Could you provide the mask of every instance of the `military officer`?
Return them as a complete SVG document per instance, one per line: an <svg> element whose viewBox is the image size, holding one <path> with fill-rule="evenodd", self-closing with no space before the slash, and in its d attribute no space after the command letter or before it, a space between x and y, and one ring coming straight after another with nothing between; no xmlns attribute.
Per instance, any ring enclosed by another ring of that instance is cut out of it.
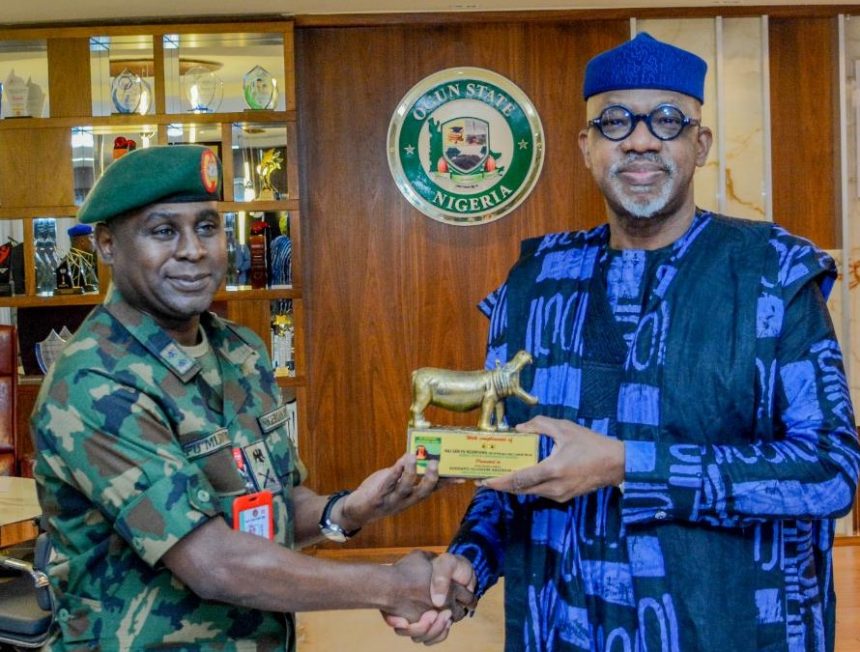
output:
<svg viewBox="0 0 860 652"><path fill-rule="evenodd" d="M94 225L99 258L111 268L113 284L104 301L88 316L44 380L31 421L37 456L35 472L46 527L56 551L48 572L56 599L58 628L50 649L136 650L168 647L199 650L294 650L293 611L373 607L414 620L428 608L451 608L459 618L472 600L473 570L463 558L414 552L392 566L336 563L297 553L295 549L325 536L343 541L373 520L403 510L428 496L438 484L435 468L418 480L414 457L406 456L369 476L356 490L322 497L301 484L306 473L286 430L286 411L263 344L254 333L207 311L227 269L224 226L215 204L221 184L220 162L208 147L185 145L136 150L109 165L77 215L82 223Z"/></svg>

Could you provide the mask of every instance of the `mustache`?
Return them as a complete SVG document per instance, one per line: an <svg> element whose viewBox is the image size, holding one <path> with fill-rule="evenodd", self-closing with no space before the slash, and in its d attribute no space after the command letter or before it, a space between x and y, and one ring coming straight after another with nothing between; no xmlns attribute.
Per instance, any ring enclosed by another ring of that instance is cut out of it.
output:
<svg viewBox="0 0 860 652"><path fill-rule="evenodd" d="M632 152L627 154L624 158L611 165L610 169L610 173L615 175L629 167L646 162L657 166L663 171L671 175L676 169L673 163L664 159L657 152L648 152L640 153Z"/></svg>

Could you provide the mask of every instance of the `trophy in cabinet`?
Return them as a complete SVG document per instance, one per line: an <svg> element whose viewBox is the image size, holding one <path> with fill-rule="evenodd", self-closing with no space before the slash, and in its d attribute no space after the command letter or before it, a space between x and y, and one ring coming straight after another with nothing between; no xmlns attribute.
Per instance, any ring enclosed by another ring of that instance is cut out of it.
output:
<svg viewBox="0 0 860 652"><path fill-rule="evenodd" d="M27 85L28 89L27 110L30 117L41 117L45 98L45 94L41 87L30 79L28 79Z"/></svg>
<svg viewBox="0 0 860 652"><path fill-rule="evenodd" d="M280 300L272 303L271 340L272 360L274 368L289 376L295 376L294 320L293 319L292 302L288 300Z"/></svg>
<svg viewBox="0 0 860 652"><path fill-rule="evenodd" d="M539 401L520 387L519 372L533 360L527 351L519 351L511 360L490 370L463 371L425 367L412 373L412 398L408 436L408 450L416 455L418 471L423 474L430 460L438 460L440 477L478 478L495 477L535 464L538 460L538 436L534 434L511 432L504 420L504 401L509 398L517 398L530 406ZM432 426L424 415L425 409L431 405L458 412L481 409L477 427L471 428Z"/></svg>
<svg viewBox="0 0 860 652"><path fill-rule="evenodd" d="M73 285L72 276L69 264L68 257L64 257L55 270L55 294L60 295L80 294L82 289Z"/></svg>
<svg viewBox="0 0 860 652"><path fill-rule="evenodd" d="M38 365L43 374L47 374L56 359L57 359L72 335L68 329L64 326L61 333L57 333L53 328L45 339L35 344L35 356Z"/></svg>
<svg viewBox="0 0 860 652"><path fill-rule="evenodd" d="M248 245L241 242L237 233L237 213L224 213L224 227L226 238L227 260L226 285L228 289L239 289L248 284L248 276L250 268L250 251Z"/></svg>
<svg viewBox="0 0 860 652"><path fill-rule="evenodd" d="M25 82L22 77L16 75L13 69L6 78L4 84L0 84L0 88L5 89L6 99L5 116L9 118L26 117L41 117L45 98L45 94L41 87L29 78Z"/></svg>
<svg viewBox="0 0 860 652"><path fill-rule="evenodd" d="M263 220L256 220L251 225L248 239L250 252L250 264L249 281L252 288L257 289L266 288L269 282L269 249L270 229L268 224Z"/></svg>
<svg viewBox="0 0 860 652"><path fill-rule="evenodd" d="M39 296L52 296L56 287L56 272L59 265L59 261L56 250L56 228L53 218L38 218L33 220L34 236L34 249L36 268L36 291Z"/></svg>
<svg viewBox="0 0 860 652"><path fill-rule="evenodd" d="M272 287L289 287L292 282L292 242L289 236L289 214L285 212L280 215L278 223L278 235L272 238L270 245L270 269L271 273L270 283Z"/></svg>
<svg viewBox="0 0 860 652"><path fill-rule="evenodd" d="M25 117L29 116L28 109L29 89L27 84L22 77L16 75L13 68L6 78L3 86L5 97L5 103L6 107L5 112L6 117Z"/></svg>
<svg viewBox="0 0 860 652"><path fill-rule="evenodd" d="M243 92L245 101L249 108L253 110L270 110L275 108L278 96L277 82L269 72L263 67L256 65L243 76Z"/></svg>
<svg viewBox="0 0 860 652"><path fill-rule="evenodd" d="M256 166L256 170L260 179L261 189L258 199L263 200L273 200L277 199L279 194L272 182L272 176L275 171L282 169L283 158L280 152L275 149L268 149L262 152L260 164Z"/></svg>
<svg viewBox="0 0 860 652"><path fill-rule="evenodd" d="M128 139L123 136L117 136L114 140L112 151L112 160L117 160L129 152L135 150L137 146L136 141L132 139Z"/></svg>
<svg viewBox="0 0 860 652"><path fill-rule="evenodd" d="M197 65L190 68L182 77L185 88L185 94L190 106L190 111L194 113L208 113L217 111L223 99L223 82L213 71L202 65Z"/></svg>
<svg viewBox="0 0 860 652"><path fill-rule="evenodd" d="M65 259L68 264L73 287L78 288L85 293L98 292L99 284L96 263L96 256L93 229L90 225L78 224L68 229L67 232L70 238L71 247Z"/></svg>
<svg viewBox="0 0 860 652"><path fill-rule="evenodd" d="M239 248L235 233L236 216L232 213L226 213L224 219L224 227L226 238L227 264L227 268L225 280L227 288L237 288L239 285L239 268L238 264Z"/></svg>
<svg viewBox="0 0 860 652"><path fill-rule="evenodd" d="M11 296L13 292L12 273L12 257L13 245L10 241L0 246L0 296Z"/></svg>
<svg viewBox="0 0 860 652"><path fill-rule="evenodd" d="M135 113L144 114L149 111L152 94L151 88L146 80L126 68L118 75L114 79L111 84L111 98L117 112L121 114L128 114Z"/></svg>

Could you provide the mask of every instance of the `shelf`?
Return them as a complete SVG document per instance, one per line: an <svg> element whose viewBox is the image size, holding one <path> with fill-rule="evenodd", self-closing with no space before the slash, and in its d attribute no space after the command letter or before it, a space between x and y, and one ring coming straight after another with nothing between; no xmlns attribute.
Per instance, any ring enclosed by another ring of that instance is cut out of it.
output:
<svg viewBox="0 0 860 652"><path fill-rule="evenodd" d="M5 40L40 39L56 38L60 36L67 38L88 38L95 32L114 36L147 34L162 35L180 32L211 33L216 34L228 32L255 32L292 33L293 22L281 20L276 16L262 21L259 16L231 16L228 24L221 17L203 18L192 22L183 21L159 23L141 22L126 22L95 27L91 25L73 25L61 28L38 26L5 26L0 29L0 39Z"/></svg>
<svg viewBox="0 0 860 652"><path fill-rule="evenodd" d="M213 301L228 301L232 300L245 301L266 300L291 299L297 299L301 298L301 288L289 287L287 288L273 288L241 290L223 290L216 293Z"/></svg>
<svg viewBox="0 0 860 652"><path fill-rule="evenodd" d="M45 217L70 217L76 215L79 207L74 205L64 205L60 206L37 206L15 207L6 207L0 206L0 219L11 219Z"/></svg>
<svg viewBox="0 0 860 652"><path fill-rule="evenodd" d="M279 123L296 122L296 111L253 111L249 110L244 112L214 113L148 114L144 115L128 114L120 114L108 116L53 117L45 118L12 118L0 119L0 130L55 128L91 126L132 126L165 125L181 123L202 123L207 124L252 122L257 123Z"/></svg>
<svg viewBox="0 0 860 652"><path fill-rule="evenodd" d="M300 202L297 197L285 200L260 201L256 200L252 202L218 202L218 210L223 213L228 212L258 212L291 211L299 211Z"/></svg>
<svg viewBox="0 0 860 652"><path fill-rule="evenodd" d="M276 374L276 379L278 386L282 388L289 387L303 387L305 384L305 378L301 376L281 376Z"/></svg>
<svg viewBox="0 0 860 652"><path fill-rule="evenodd" d="M24 295L6 296L0 296L0 306L6 307L23 308L78 305L96 305L103 302L104 294L85 294L60 295L46 296L28 296ZM282 299L296 299L301 298L301 289L292 287L286 288L239 290L222 290L216 293L213 301L270 301Z"/></svg>
<svg viewBox="0 0 860 652"><path fill-rule="evenodd" d="M23 219L41 217L75 217L80 207L73 205L63 205L61 206L48 206L6 207L0 206L0 219ZM221 213L234 212L298 211L300 204L298 197L285 200L242 202L217 202L217 208Z"/></svg>
<svg viewBox="0 0 860 652"><path fill-rule="evenodd" d="M54 306L87 305L96 305L102 302L104 298L104 294L76 294L74 295L36 296L17 295L13 296L0 296L0 306L4 307L25 308L41 308Z"/></svg>

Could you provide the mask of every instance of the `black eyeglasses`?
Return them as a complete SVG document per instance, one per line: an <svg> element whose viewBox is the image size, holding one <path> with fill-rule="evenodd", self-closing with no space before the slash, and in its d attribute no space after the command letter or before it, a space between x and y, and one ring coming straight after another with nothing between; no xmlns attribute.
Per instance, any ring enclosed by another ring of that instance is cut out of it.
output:
<svg viewBox="0 0 860 652"><path fill-rule="evenodd" d="M588 126L596 127L605 138L614 141L621 141L628 137L635 129L639 121L644 121L652 135L663 141L673 140L678 137L687 125L700 125L700 120L688 117L678 108L669 104L664 104L658 106L647 114L635 114L625 107L620 105L613 105L604 109L597 118L588 121Z"/></svg>

